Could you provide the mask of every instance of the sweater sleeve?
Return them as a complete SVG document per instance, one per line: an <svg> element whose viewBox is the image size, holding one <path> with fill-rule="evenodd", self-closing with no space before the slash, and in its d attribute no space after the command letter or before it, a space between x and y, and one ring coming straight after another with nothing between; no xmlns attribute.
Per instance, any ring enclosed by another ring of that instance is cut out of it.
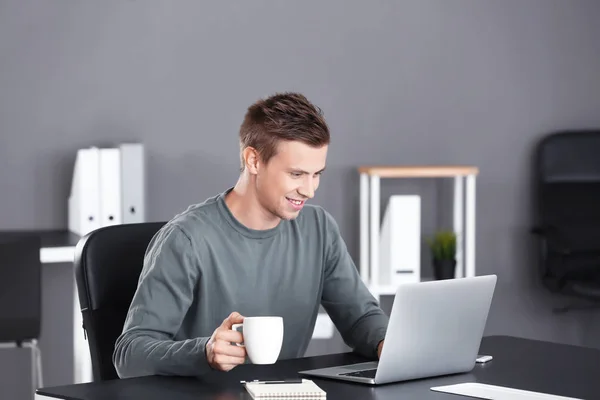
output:
<svg viewBox="0 0 600 400"><path fill-rule="evenodd" d="M377 347L380 341L384 339L388 323L388 317L382 310L379 305L362 280L342 238L337 224L331 215L325 212L327 245L323 292L321 303L330 316L346 344L360 354L373 359L377 359Z"/></svg>
<svg viewBox="0 0 600 400"><path fill-rule="evenodd" d="M206 360L205 347L209 337L200 337L184 340L173 340L193 300L194 292L199 275L199 263L197 253L193 251L192 244L190 240L181 229L174 225L167 225L152 239L145 256L143 269L123 327L123 331L116 341L113 356L113 363L118 374L121 378L145 375L179 375L186 376L199 375L211 369Z"/></svg>

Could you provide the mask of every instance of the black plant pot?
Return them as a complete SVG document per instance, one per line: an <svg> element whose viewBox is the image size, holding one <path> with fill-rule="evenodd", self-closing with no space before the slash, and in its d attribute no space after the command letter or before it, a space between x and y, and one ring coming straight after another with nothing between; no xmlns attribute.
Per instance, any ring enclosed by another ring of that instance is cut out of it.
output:
<svg viewBox="0 0 600 400"><path fill-rule="evenodd" d="M434 260L434 275L436 280L453 279L455 275L456 260Z"/></svg>

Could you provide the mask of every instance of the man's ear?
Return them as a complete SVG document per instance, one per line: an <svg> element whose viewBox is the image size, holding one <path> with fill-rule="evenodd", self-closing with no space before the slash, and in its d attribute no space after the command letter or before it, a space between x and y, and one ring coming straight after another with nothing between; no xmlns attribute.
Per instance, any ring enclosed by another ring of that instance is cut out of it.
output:
<svg viewBox="0 0 600 400"><path fill-rule="evenodd" d="M249 174L257 174L259 166L260 158L258 153L256 149L252 147L246 147L243 151L243 158L245 165L248 170Z"/></svg>

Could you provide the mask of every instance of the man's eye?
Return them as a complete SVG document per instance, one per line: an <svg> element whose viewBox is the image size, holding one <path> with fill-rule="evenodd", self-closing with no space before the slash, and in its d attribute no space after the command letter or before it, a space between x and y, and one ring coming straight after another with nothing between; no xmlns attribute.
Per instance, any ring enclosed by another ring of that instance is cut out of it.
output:
<svg viewBox="0 0 600 400"><path fill-rule="evenodd" d="M294 177L299 177L303 174L297 172L293 172L290 174Z"/></svg>

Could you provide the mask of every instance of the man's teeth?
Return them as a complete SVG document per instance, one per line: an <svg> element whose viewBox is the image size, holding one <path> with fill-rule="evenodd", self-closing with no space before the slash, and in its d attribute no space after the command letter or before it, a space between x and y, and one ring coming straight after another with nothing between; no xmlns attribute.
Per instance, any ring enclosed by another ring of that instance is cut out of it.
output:
<svg viewBox="0 0 600 400"><path fill-rule="evenodd" d="M297 205L301 205L302 203L302 201L300 201L292 199L287 199L291 202Z"/></svg>

